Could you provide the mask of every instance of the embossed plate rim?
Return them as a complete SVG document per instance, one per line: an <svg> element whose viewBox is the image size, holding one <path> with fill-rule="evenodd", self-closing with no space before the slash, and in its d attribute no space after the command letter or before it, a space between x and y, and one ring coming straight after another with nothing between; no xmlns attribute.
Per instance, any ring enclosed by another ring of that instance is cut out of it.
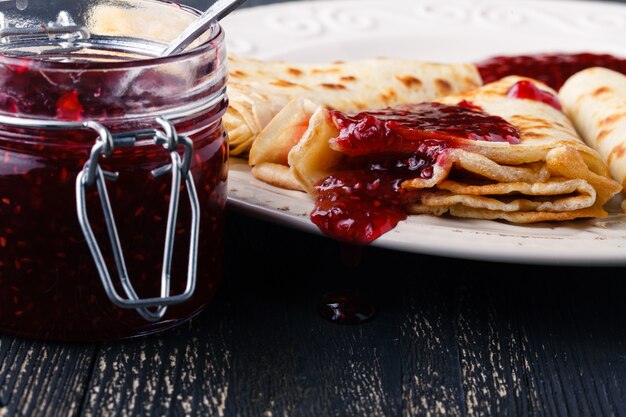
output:
<svg viewBox="0 0 626 417"><path fill-rule="evenodd" d="M471 30L471 38L483 40L503 26L489 27L493 20L506 15L518 24L533 28L532 36L518 30L502 36L516 42L514 53L550 51L525 44L520 39L546 39L546 49L561 45L561 51L578 51L571 46L578 43L575 34L584 18L598 23L585 32L586 50L613 53L626 56L626 45L618 45L610 35L626 29L626 6L614 3L602 3L579 0L488 0L478 1L454 0L437 9L438 2L434 0L401 0L389 1L353 0L307 0L240 9L223 20L231 52L259 58L310 61L335 59L324 47L340 55L342 46L360 47L351 57L367 57L376 52L375 38L391 39L395 36L414 36L416 40L429 37L425 30L439 26L446 47L454 47L454 36L464 29ZM485 261L555 265L626 266L626 216L618 214L619 198L613 203L614 213L607 219L522 226L493 221L415 216L411 216L392 231L373 242L373 246L422 254ZM275 223L309 233L321 234L307 217L314 204L305 194L277 188L253 179L245 161L232 157L229 172L229 208ZM421 23L410 28L396 21L392 28L385 20L403 8L411 8ZM496 47L472 47L465 37L463 46L476 60L500 53ZM367 15L384 2L387 12L373 32L367 32ZM439 51L425 49L423 59L454 60L454 53L438 55ZM563 23L552 29L541 28L542 22L553 20L557 8ZM352 20L353 28L333 29L333 19ZM461 27L444 29L450 20L456 21ZM323 36L309 28L317 25L324 28ZM391 49L384 55L403 54L402 50ZM354 16L345 15L346 10L357 10ZM295 17L305 15L305 21L298 21ZM307 26L306 18L316 21ZM332 16L338 10L345 14ZM358 9L349 9L356 4L360 5ZM246 43L254 42L252 50ZM295 13L294 21L288 18Z"/></svg>

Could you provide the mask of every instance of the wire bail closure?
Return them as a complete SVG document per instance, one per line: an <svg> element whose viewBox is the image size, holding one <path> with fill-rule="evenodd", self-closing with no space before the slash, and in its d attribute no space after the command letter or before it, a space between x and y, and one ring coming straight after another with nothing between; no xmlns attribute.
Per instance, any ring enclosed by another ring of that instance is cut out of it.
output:
<svg viewBox="0 0 626 417"><path fill-rule="evenodd" d="M76 181L76 199L78 219L108 298L117 306L126 309L135 309L144 319L153 322L163 318L169 306L187 301L195 292L199 230L199 200L190 168L193 146L191 139L183 135L178 135L172 123L160 116L157 121L163 130L151 129L113 134L104 126L96 122L86 122L85 126L97 132L99 136L91 150L90 157L78 175ZM129 277L106 185L106 180L116 180L120 174L102 170L99 163L100 157L110 156L115 148L136 146L138 139L154 140L154 144L162 144L170 153L171 163L152 171L153 179L171 172L172 180L164 249L160 297L140 298L136 292ZM185 182L191 207L191 223L186 287L183 293L178 295L170 295L171 270L176 222L180 198L180 190L183 179ZM121 296L116 289L112 278L90 224L86 204L86 190L96 184L116 267L125 296ZM184 148L183 157L177 152L179 145Z"/></svg>

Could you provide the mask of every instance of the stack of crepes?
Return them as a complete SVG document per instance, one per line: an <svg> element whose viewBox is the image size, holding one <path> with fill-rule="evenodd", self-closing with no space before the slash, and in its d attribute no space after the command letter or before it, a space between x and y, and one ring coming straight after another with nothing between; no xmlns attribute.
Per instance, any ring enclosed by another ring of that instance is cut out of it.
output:
<svg viewBox="0 0 626 417"><path fill-rule="evenodd" d="M567 116L560 110L540 100L512 97L509 93L512 87L520 81L530 82L539 90L554 96L558 93L535 80L514 76L510 76L462 94L447 96L436 101L444 104L455 105L461 102L470 103L488 114L498 116L517 128L520 132L519 143L495 142L460 138L454 141L459 145L448 149L437 158L431 177L405 180L402 189L416 191L414 200L407 203L408 213L449 214L460 217L487 219L501 219L516 223L526 223L606 216L605 204L623 188L620 184L611 179L607 165L596 151L583 142ZM289 155L289 161L293 174L310 194L315 195L320 182L347 165L349 157L339 149L333 139L342 135L325 108L319 107L310 120L309 127Z"/></svg>
<svg viewBox="0 0 626 417"><path fill-rule="evenodd" d="M622 74L606 68L595 67L581 71L569 78L559 91L560 98L566 112L587 144L598 151L602 157L608 164L613 178L623 186L626 186L626 76Z"/></svg>
<svg viewBox="0 0 626 417"><path fill-rule="evenodd" d="M608 167L598 152L583 142L569 118L560 110L540 100L512 97L509 93L513 85L521 81L530 82L539 90L556 98L557 92L535 80L513 76L483 86L476 70L471 64L430 64L405 62L405 70L398 67L397 61L374 60L326 66L327 72L320 67L246 60L231 67L231 106L226 121L235 155L249 153L249 162L256 177L283 188L301 189L316 198L322 181L347 168L354 169L355 160L333 141L342 134L340 127L330 114L334 110L350 113L396 106L403 103L437 102L453 106L464 102L491 115L499 116L519 130L519 143L455 138L455 145L439 155L433 166L432 175L406 179L401 185L413 199L406 201L407 214L449 214L460 217L504 220L516 223L570 220L578 218L606 217L604 205L622 190L622 186L611 178ZM322 74L334 78L326 83L314 78ZM358 88L350 89L348 83L361 81ZM392 89L388 83L389 79L398 81ZM313 82L294 81L303 76ZM394 87L403 87L401 94Z"/></svg>

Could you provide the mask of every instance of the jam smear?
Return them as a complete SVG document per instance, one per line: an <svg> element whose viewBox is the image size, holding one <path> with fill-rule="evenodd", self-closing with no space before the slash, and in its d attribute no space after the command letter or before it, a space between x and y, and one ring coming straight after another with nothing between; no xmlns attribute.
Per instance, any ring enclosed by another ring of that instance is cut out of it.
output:
<svg viewBox="0 0 626 417"><path fill-rule="evenodd" d="M370 298L362 293L352 290L331 292L323 295L319 303L319 312L322 317L334 323L351 325L360 324L368 321L374 317L377 313L377 308Z"/></svg>
<svg viewBox="0 0 626 417"><path fill-rule="evenodd" d="M507 97L533 100L545 103L562 112L562 107L557 97L551 93L540 89L533 83L526 80L522 80L511 86L507 93Z"/></svg>
<svg viewBox="0 0 626 417"><path fill-rule="evenodd" d="M461 139L507 142L515 144L520 142L518 130L502 118L461 106L452 106L436 103L420 103L412 105L350 115L336 111L330 111L330 116L340 132L338 137L330 140L334 146L349 156L345 170L338 171L318 185L316 205L310 218L326 235L342 240L360 244L367 244L389 231L407 217L405 205L415 198L416 191L410 191L401 187L405 180L419 178L427 179L432 177L434 165L445 156L448 149L462 146Z"/></svg>
<svg viewBox="0 0 626 417"><path fill-rule="evenodd" d="M546 53L511 56L495 56L479 62L476 65L484 83L489 83L510 75L519 75L539 80L557 91L570 76L584 69L597 66L608 68L626 75L626 58L622 58L608 54L582 52L580 53Z"/></svg>

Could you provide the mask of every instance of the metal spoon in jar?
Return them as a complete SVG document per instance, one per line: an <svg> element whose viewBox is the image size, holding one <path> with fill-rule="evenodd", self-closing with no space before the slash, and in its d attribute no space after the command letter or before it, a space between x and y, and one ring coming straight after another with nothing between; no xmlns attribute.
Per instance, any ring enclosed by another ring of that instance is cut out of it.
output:
<svg viewBox="0 0 626 417"><path fill-rule="evenodd" d="M217 0L197 19L189 26L161 52L160 56L168 56L182 51L211 27L211 25L220 20L230 13L247 0Z"/></svg>

